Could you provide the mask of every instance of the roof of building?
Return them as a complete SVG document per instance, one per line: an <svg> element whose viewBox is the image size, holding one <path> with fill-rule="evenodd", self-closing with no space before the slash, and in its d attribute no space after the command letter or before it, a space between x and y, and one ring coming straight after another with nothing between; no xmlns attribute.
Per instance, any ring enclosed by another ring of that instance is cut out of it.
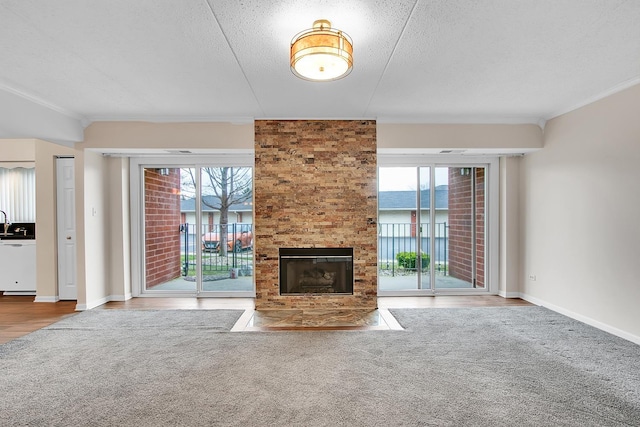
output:
<svg viewBox="0 0 640 427"><path fill-rule="evenodd" d="M378 205L380 210L401 210L416 209L416 192L412 190L406 191L382 191L378 193ZM436 186L435 193L435 209L448 209L448 185ZM420 201L421 209L430 209L430 189L420 191Z"/></svg>
<svg viewBox="0 0 640 427"><path fill-rule="evenodd" d="M221 200L216 196L203 196L203 212L216 212L220 210L209 207L211 206L219 206ZM249 212L253 210L252 204L251 200L246 202L233 204L229 207L229 211L234 212ZM193 198L181 200L181 212L195 212L195 199Z"/></svg>
<svg viewBox="0 0 640 427"><path fill-rule="evenodd" d="M410 210L416 208L416 192L411 190L406 191L382 191L378 193L378 204L380 210ZM436 187L435 192L435 209L448 209L448 185L441 185ZM214 206L219 205L219 198L215 196L204 196L203 201L205 205L203 212L219 211L210 207L210 204ZM229 210L233 212L249 212L253 210L252 202L232 204ZM420 193L421 209L430 209L430 190L422 190ZM195 199L186 199L181 201L181 212L195 212Z"/></svg>

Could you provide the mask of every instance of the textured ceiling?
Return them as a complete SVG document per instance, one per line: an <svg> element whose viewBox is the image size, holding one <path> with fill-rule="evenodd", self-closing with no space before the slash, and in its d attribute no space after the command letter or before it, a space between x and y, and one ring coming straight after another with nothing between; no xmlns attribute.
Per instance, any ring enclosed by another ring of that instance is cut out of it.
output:
<svg viewBox="0 0 640 427"><path fill-rule="evenodd" d="M373 118L383 122L452 123L538 123L640 81L640 0L352 0L348 1L328 0L180 0L0 0L0 91L12 96L0 97L0 111L11 111L17 97L85 124L99 120L193 121L197 120L246 122L261 118ZM354 70L347 78L333 82L315 83L297 79L288 68L288 51L291 38L320 18L330 19L335 27L347 32L354 40ZM5 129L0 126L0 137L17 137Z"/></svg>

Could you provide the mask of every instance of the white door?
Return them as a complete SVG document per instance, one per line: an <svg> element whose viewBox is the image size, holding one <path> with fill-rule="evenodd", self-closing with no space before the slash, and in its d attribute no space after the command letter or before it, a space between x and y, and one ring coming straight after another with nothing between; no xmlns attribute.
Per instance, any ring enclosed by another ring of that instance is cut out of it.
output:
<svg viewBox="0 0 640 427"><path fill-rule="evenodd" d="M64 300L77 300L76 269L76 260L75 197L74 166L74 158L56 158L57 178L57 226L58 272L58 291L59 299Z"/></svg>

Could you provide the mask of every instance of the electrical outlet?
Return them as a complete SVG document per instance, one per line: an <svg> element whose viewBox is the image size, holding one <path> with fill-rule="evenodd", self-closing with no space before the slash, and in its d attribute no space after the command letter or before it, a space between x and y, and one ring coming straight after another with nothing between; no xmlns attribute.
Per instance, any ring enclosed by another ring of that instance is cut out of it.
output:
<svg viewBox="0 0 640 427"><path fill-rule="evenodd" d="M532 274L529 274L529 280L534 281L536 281L536 275Z"/></svg>

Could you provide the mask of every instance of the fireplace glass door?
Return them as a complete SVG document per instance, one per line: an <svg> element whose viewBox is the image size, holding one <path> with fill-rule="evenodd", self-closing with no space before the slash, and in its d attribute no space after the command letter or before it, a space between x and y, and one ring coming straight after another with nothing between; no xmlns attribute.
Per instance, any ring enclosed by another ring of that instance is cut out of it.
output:
<svg viewBox="0 0 640 427"><path fill-rule="evenodd" d="M353 274L353 248L279 248L279 259L280 295L313 294L345 294L352 295L354 279Z"/></svg>

